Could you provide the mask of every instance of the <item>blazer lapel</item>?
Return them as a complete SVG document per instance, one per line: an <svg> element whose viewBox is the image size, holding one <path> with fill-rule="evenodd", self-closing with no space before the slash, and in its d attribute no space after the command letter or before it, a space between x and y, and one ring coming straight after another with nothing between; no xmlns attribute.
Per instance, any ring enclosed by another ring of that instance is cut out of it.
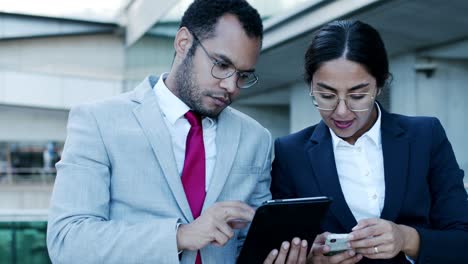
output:
<svg viewBox="0 0 468 264"><path fill-rule="evenodd" d="M345 200L343 193L341 189L336 167L335 162L332 144L332 140L327 126L326 126L322 120L315 129L309 141L307 142L305 147L310 159L311 165L318 184L322 194L333 198L333 201L330 207L331 212L339 221L345 229L345 230L350 231L357 223Z"/></svg>
<svg viewBox="0 0 468 264"><path fill-rule="evenodd" d="M381 218L387 220L394 221L396 218L402 205L403 200L406 190L409 156L409 140L405 135L403 130L398 123L395 117L393 117L388 113L382 109L382 119L381 126L382 144L384 165L385 183L385 200L384 207L381 214Z"/></svg>
<svg viewBox="0 0 468 264"><path fill-rule="evenodd" d="M136 89L134 93L134 101L140 103L133 111L135 116L147 137L150 143L159 164L177 202L187 221L192 221L193 217L185 194L172 149L173 149L170 133L164 123L163 117L155 95L152 89L157 80L153 77L149 77L144 80Z"/></svg>
<svg viewBox="0 0 468 264"><path fill-rule="evenodd" d="M216 201L220 194L230 173L238 148L240 142L241 126L240 120L232 113L230 108L225 108L218 117L217 123L216 140L216 161L211 180L205 199L203 210L204 209L212 205Z"/></svg>

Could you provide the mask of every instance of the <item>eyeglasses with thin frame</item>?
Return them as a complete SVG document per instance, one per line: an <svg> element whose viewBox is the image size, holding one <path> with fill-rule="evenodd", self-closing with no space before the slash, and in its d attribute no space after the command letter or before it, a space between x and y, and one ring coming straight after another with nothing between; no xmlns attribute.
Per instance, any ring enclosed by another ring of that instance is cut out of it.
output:
<svg viewBox="0 0 468 264"><path fill-rule="evenodd" d="M213 65L211 69L211 74L214 78L219 79L225 79L230 77L236 73L237 77L236 86L243 89L252 87L258 82L258 78L254 71L254 70L241 71L236 69L236 67L230 63L224 62L226 61L219 60L210 55L199 39L196 36L192 31L191 33L194 38L200 45L202 49L205 53L210 59L212 61Z"/></svg>
<svg viewBox="0 0 468 264"><path fill-rule="evenodd" d="M359 112L368 111L371 107L375 100L375 96L368 92L364 93L348 93L345 98L339 98L336 93L321 91L311 91L309 94L312 98L314 104L317 109L327 111L334 111L337 107L340 100L344 100L346 105L348 109L354 112Z"/></svg>

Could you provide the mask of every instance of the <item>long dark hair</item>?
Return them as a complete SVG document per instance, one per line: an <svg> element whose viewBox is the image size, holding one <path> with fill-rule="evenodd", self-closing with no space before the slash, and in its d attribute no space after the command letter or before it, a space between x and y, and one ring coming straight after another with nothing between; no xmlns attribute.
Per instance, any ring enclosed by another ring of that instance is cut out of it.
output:
<svg viewBox="0 0 468 264"><path fill-rule="evenodd" d="M312 42L309 46L305 56L305 81L310 85L313 75L324 62L340 58L344 58L362 65L376 80L377 87L380 89L384 87L387 81L390 77L387 53L383 42L379 34L376 29L369 25L360 21L348 20L341 20L328 23L317 31L314 36Z"/></svg>

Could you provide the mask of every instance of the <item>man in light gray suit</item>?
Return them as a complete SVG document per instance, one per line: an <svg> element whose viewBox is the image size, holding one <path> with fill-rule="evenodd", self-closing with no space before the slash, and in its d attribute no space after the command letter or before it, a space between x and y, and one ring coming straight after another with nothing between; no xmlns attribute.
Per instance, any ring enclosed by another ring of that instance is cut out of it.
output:
<svg viewBox="0 0 468 264"><path fill-rule="evenodd" d="M254 209L270 197L271 135L253 119L227 106L238 96L241 89L253 86L258 79L253 70L261 48L262 32L261 20L256 10L243 0L196 0L185 13L174 43L176 53L171 71L158 78L149 75L135 90L104 101L74 107L70 112L67 138L61 161L57 165L57 175L50 208L47 241L50 257L54 263L195 263L234 263L246 231L245 224L252 220ZM286 249L272 252L266 263L285 260ZM304 247L295 241L291 248L305 258ZM298 261L299 254L290 254Z"/></svg>

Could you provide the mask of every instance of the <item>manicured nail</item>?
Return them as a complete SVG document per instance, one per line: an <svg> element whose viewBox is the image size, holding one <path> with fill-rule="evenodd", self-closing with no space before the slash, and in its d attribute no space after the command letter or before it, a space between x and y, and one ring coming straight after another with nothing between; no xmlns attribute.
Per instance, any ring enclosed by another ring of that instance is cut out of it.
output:
<svg viewBox="0 0 468 264"><path fill-rule="evenodd" d="M277 251L276 249L272 251L272 255L274 256L278 255L278 249Z"/></svg>
<svg viewBox="0 0 468 264"><path fill-rule="evenodd" d="M293 244L296 246L300 244L300 239L298 238L294 238L293 240Z"/></svg>
<svg viewBox="0 0 468 264"><path fill-rule="evenodd" d="M302 240L302 244L301 242L302 247L305 247L303 248L307 247L307 241L306 240Z"/></svg>
<svg viewBox="0 0 468 264"><path fill-rule="evenodd" d="M289 244L288 242L284 242L282 246L284 248L282 249L288 250L290 245Z"/></svg>

